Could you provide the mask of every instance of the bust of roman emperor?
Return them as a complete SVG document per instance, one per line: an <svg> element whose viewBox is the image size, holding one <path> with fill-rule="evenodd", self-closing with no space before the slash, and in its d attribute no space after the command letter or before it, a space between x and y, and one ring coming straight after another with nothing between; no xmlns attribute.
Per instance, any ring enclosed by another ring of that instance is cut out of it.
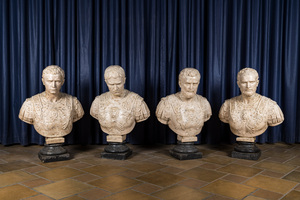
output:
<svg viewBox="0 0 300 200"><path fill-rule="evenodd" d="M46 144L64 143L64 139L63 137L71 132L73 126L73 122L75 122L81 118L84 114L83 108L77 98L67 94L59 92L61 88L64 83L65 78L65 74L63 70L58 66L54 65L50 65L43 70L42 75L42 82L45 87L45 91L29 98L24 102L20 110L19 117L22 121L33 125L35 129L40 135L44 136L46 140Z"/></svg>
<svg viewBox="0 0 300 200"><path fill-rule="evenodd" d="M98 120L102 131L108 134L107 139L108 142L117 142L121 143L126 139L126 135L132 131L134 127L137 122L141 122L145 120L150 116L150 112L147 106L142 97L135 93L124 89L124 85L126 80L125 73L122 67L117 65L112 65L107 67L104 74L104 78L109 90L109 91L100 95L96 97L92 104L90 111L91 116L92 116Z"/></svg>
<svg viewBox="0 0 300 200"><path fill-rule="evenodd" d="M181 91L175 94L170 95L166 97L162 98L157 107L156 112L157 119L162 123L168 125L171 130L177 134L177 140L181 142L193 142L198 140L196 136L200 133L205 122L210 119L212 113L210 105L206 98L196 94L200 80L200 74L198 70L193 68L185 68L180 72L179 77L179 84Z"/></svg>
<svg viewBox="0 0 300 200"><path fill-rule="evenodd" d="M231 131L239 137L235 140L245 142L255 142L255 137L260 135L265 132L268 126L275 126L280 124L284 121L284 117L282 112L280 108L275 101L256 93L257 88L259 83L259 78L258 74L256 70L251 68L245 68L240 70L237 76L237 83L241 91L241 95L232 98L225 101L221 108L219 112L219 119L225 123L229 123Z"/></svg>

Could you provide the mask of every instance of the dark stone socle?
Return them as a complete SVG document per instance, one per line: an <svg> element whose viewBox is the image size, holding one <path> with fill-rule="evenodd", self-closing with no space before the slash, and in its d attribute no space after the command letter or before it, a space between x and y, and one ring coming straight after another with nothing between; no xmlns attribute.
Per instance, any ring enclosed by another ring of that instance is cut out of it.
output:
<svg viewBox="0 0 300 200"><path fill-rule="evenodd" d="M113 142L112 143L108 143L110 144L104 148L104 152L101 153L101 158L111 159L118 160L124 160L128 158L132 153L132 151L125 143L121 143Z"/></svg>
<svg viewBox="0 0 300 200"><path fill-rule="evenodd" d="M250 142L245 142L239 141L232 152L231 153L231 157L235 158L251 160L257 160L259 159L261 155L261 150L254 144L256 143Z"/></svg>
<svg viewBox="0 0 300 200"><path fill-rule="evenodd" d="M66 149L62 147L62 144L45 144L38 154L39 159L44 163L60 161L72 159L71 158L70 152L69 154Z"/></svg>
<svg viewBox="0 0 300 200"><path fill-rule="evenodd" d="M174 148L169 151L172 156L180 160L186 160L197 159L202 158L202 154L203 153L199 152L198 148L195 147L193 142L185 142L185 143L178 141L178 143Z"/></svg>

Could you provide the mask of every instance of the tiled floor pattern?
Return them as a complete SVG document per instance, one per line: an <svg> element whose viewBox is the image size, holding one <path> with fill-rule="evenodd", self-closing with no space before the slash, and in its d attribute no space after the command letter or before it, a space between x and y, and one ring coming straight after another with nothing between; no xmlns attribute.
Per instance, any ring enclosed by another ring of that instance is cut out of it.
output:
<svg viewBox="0 0 300 200"><path fill-rule="evenodd" d="M150 146L134 145L128 145L134 152L130 158L125 161L104 159L99 158L100 153L104 150L105 145L91 145L87 146L71 145L65 147L73 156L72 160L48 163L41 163L37 155L42 146L35 145L24 147L19 145L7 146L0 145L0 200L16 200L20 199L33 200L48 200L52 199L81 200L85 199L92 200L100 199L111 200L153 200L157 199L174 200L220 200L237 199L254 200L271 199L295 200L300 199L300 144L289 145L279 143L258 145L262 152L262 156L258 161L254 161L232 158L228 156L234 145L222 145L218 146L202 145L196 145L204 155L202 159L181 161L170 156L168 152L174 145L154 145Z"/></svg>

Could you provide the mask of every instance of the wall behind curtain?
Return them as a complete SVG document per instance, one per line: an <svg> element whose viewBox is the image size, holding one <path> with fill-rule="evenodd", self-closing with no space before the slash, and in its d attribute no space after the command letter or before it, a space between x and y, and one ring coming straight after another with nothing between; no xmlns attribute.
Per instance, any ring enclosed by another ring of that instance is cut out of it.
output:
<svg viewBox="0 0 300 200"><path fill-rule="evenodd" d="M285 115L285 123L276 127L269 127L265 133L257 138L257 142L282 142L291 143L300 142L300 105L299 78L300 56L300 2L296 0L121 0L26 0L0 0L0 74L2 82L0 86L0 142L4 145L19 143L23 145L44 143L44 138L37 133L32 126L21 121L18 117L19 110L25 99L45 90L41 81L42 70L47 66L53 64L61 66L65 70L66 78L62 91L77 97L81 101L86 115L74 125L73 131L66 138L67 144L106 144L106 134L101 132L98 122L89 115L90 105L96 96L108 90L103 78L105 67L114 64L120 65L125 69L127 80L125 87L143 97L150 108L151 116L147 121L137 124L133 132L126 138L131 144L176 143L176 135L166 126L159 123L155 116L155 110L160 98L179 91L178 74L184 67L193 67L199 70L202 76L198 92L209 100L213 111L213 116L205 125L199 137L198 143L218 144L222 142L234 142L235 136L231 133L227 124L222 124L218 117L218 112L224 100L239 95L236 79L237 72L243 67L251 67L257 70L260 76L259 93L277 101Z"/></svg>

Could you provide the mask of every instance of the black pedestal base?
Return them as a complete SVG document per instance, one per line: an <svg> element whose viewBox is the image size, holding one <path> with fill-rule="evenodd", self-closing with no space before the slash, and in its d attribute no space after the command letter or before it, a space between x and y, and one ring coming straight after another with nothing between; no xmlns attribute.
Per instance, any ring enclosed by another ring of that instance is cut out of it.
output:
<svg viewBox="0 0 300 200"><path fill-rule="evenodd" d="M183 143L178 141L178 144L171 150L169 152L173 157L178 159L181 160L186 160L197 159L202 158L202 154L203 153L199 152L198 148L196 148L192 142Z"/></svg>
<svg viewBox="0 0 300 200"><path fill-rule="evenodd" d="M44 163L60 161L67 160L71 159L71 155L67 152L67 150L62 147L62 144L45 144L38 154L39 159Z"/></svg>
<svg viewBox="0 0 300 200"><path fill-rule="evenodd" d="M101 158L111 159L118 160L124 160L128 158L132 153L132 150L124 143L109 143L109 144L106 148L105 146L104 152L101 153Z"/></svg>
<svg viewBox="0 0 300 200"><path fill-rule="evenodd" d="M238 144L231 153L231 157L235 158L251 160L257 160L259 159L261 155L261 150L254 144L256 143L250 142L238 142Z"/></svg>

